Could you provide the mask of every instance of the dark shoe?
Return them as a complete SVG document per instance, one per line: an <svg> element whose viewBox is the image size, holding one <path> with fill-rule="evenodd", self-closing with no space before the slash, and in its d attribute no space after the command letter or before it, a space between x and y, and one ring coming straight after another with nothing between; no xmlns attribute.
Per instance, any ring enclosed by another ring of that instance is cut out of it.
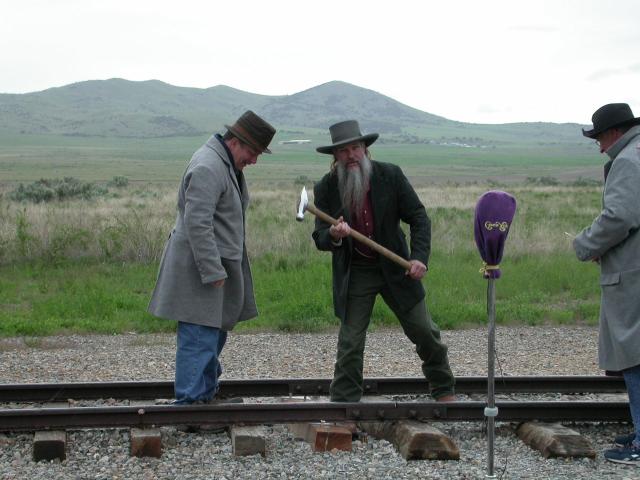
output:
<svg viewBox="0 0 640 480"><path fill-rule="evenodd" d="M635 438L636 434L635 432L632 433L623 435L619 435L615 437L614 442L615 446L618 447L629 447L633 444L632 443Z"/></svg>
<svg viewBox="0 0 640 480"><path fill-rule="evenodd" d="M212 398L205 403L208 405L221 405L233 403L244 403L244 399L239 397L232 397L230 398ZM203 424L199 426L201 431L205 431L211 433L221 433L229 431L229 427L227 425L215 424Z"/></svg>
<svg viewBox="0 0 640 480"><path fill-rule="evenodd" d="M176 425L176 430L181 432L188 433L208 432L209 433L225 433L228 429L227 425L217 424L212 424L190 425L178 424L180 425ZM189 405L217 405L229 403L243 403L244 399L237 397L234 397L226 399L213 398L209 400L197 400Z"/></svg>
<svg viewBox="0 0 640 480"><path fill-rule="evenodd" d="M640 448L631 446L629 447L612 449L604 451L604 458L609 461L617 463L621 463L631 465L640 466Z"/></svg>

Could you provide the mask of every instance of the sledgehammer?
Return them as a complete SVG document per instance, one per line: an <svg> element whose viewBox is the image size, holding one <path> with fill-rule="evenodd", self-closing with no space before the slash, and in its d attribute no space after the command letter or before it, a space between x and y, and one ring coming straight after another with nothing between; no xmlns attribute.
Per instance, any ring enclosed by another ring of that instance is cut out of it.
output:
<svg viewBox="0 0 640 480"><path fill-rule="evenodd" d="M363 235L352 228L349 235L356 240L366 245L380 254L396 263L406 270L410 270L411 264L405 259L369 238ZM339 222L332 217L316 208L313 204L309 203L306 188L304 186L301 192L300 201L296 218L299 222L304 220L304 212L308 211L325 222L336 226Z"/></svg>

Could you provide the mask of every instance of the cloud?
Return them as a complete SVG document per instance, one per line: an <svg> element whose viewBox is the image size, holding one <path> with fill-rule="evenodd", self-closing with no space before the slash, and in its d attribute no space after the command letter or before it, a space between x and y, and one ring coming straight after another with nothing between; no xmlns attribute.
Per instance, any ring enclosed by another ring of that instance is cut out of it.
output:
<svg viewBox="0 0 640 480"><path fill-rule="evenodd" d="M483 104L477 106L476 111L477 113L488 114L502 113L504 110L491 105Z"/></svg>
<svg viewBox="0 0 640 480"><path fill-rule="evenodd" d="M622 68L606 68L597 70L587 77L587 81L597 81L607 79L613 77L624 75L635 74L640 73L640 63L636 63Z"/></svg>
<svg viewBox="0 0 640 480"><path fill-rule="evenodd" d="M516 25L508 27L508 30L513 31L521 32L544 33L544 34L557 32L560 30L556 27L537 25Z"/></svg>

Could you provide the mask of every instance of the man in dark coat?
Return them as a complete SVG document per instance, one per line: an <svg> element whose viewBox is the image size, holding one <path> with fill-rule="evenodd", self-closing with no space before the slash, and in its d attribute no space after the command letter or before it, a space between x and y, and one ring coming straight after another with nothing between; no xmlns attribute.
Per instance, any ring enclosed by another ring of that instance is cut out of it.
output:
<svg viewBox="0 0 640 480"><path fill-rule="evenodd" d="M338 225L330 225L317 218L313 237L318 249L332 252L334 314L341 320L334 376L330 389L332 401L356 402L360 400L363 390L363 358L366 334L376 297L379 293L399 320L407 337L416 345L416 350L422 361L422 369L430 385L432 396L441 402L454 400L454 379L448 363L447 348L440 340L440 331L431 319L425 304L425 292L420 279L426 274L430 251L430 221L420 200L399 167L371 160L368 148L378 137L377 133L362 135L357 121L350 120L330 126L332 145L316 148L319 153L333 154L334 158L330 171L314 188L314 200L317 208L340 220ZM372 239L399 255L409 259L411 267L408 271L348 236L352 228ZM399 221L407 223L410 228L410 252Z"/></svg>
<svg viewBox="0 0 640 480"><path fill-rule="evenodd" d="M216 395L221 370L219 357L228 334L238 322L257 316L250 267L245 244L245 212L249 203L249 194L243 173L245 166L256 164L259 154L271 152L267 148L275 133L275 129L252 111L247 111L231 126L227 125L225 136L214 135L195 153L185 171L179 188L176 223L167 240L148 311L157 317L178 321L175 384L176 404L186 404L208 402Z"/></svg>
<svg viewBox="0 0 640 480"><path fill-rule="evenodd" d="M610 461L640 466L640 303L638 295L640 291L640 118L635 118L628 104L624 103L605 104L592 115L593 129L583 131L583 135L596 140L602 153L608 155L609 161L604 165L605 181L603 195L603 209L591 225L578 234L574 241L574 248L579 259L583 261L594 261L600 265L601 302L599 340L599 364L602 369L622 372L628 391L630 408L635 428L635 432L617 437L615 442L620 448L608 450L603 455Z"/></svg>

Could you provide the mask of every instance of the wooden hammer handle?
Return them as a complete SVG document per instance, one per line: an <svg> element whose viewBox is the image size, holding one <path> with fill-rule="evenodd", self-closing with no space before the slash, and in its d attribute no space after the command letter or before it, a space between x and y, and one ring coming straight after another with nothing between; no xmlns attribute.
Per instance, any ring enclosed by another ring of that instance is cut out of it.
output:
<svg viewBox="0 0 640 480"><path fill-rule="evenodd" d="M350 236L356 240L366 245L375 251L396 263L406 270L410 270L411 266L410 262L393 252L369 238L363 235L352 228L350 230ZM309 203L306 208L306 209L325 222L336 226L339 222L335 219L322 211L316 208L313 204Z"/></svg>

